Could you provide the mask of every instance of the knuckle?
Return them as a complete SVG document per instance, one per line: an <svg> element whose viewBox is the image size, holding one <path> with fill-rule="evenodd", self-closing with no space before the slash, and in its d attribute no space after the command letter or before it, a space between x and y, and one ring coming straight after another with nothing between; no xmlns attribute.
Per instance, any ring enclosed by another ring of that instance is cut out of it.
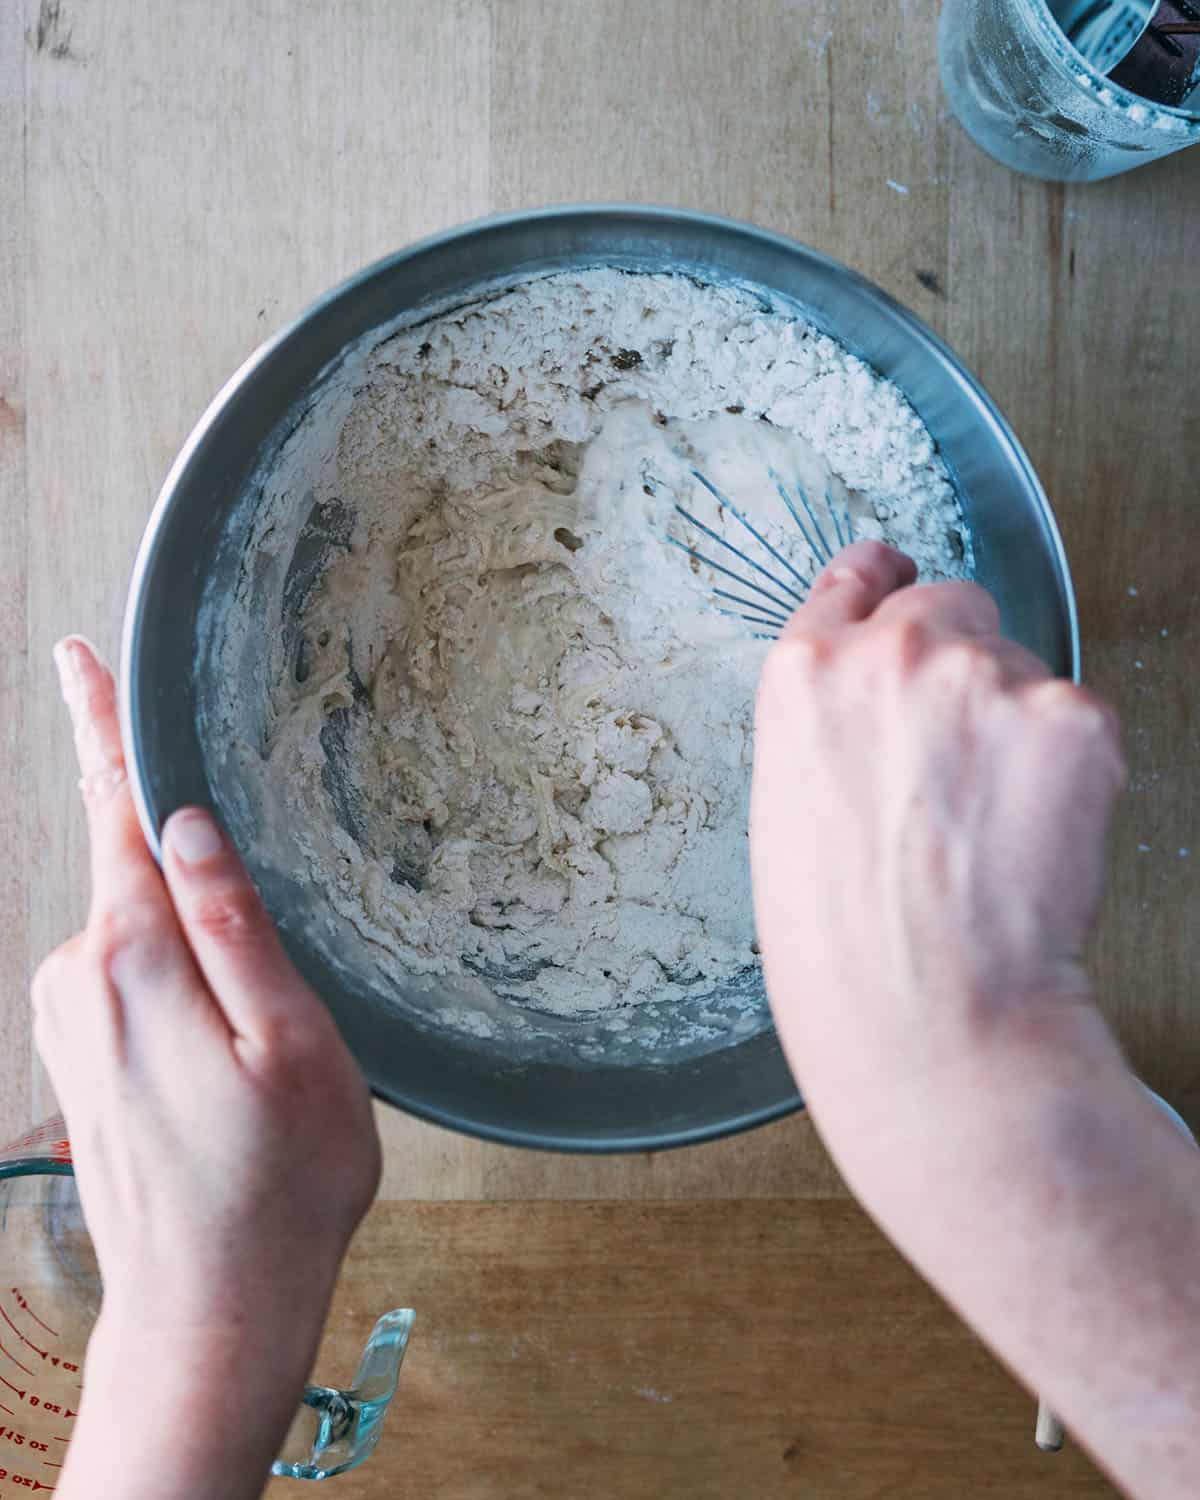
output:
<svg viewBox="0 0 1200 1500"><path fill-rule="evenodd" d="M910 559L897 550L878 540L865 539L853 543L835 556L822 576L828 578L830 587L849 583L873 596L885 596L901 585L912 582L915 577L915 568Z"/></svg>
<svg viewBox="0 0 1200 1500"><path fill-rule="evenodd" d="M1055 679L1038 685L1033 691L1035 712L1045 734L1060 751L1085 760L1107 760L1115 784L1120 785L1127 777L1127 768L1122 750L1120 723L1115 712L1106 701L1090 691L1070 682Z"/></svg>
<svg viewBox="0 0 1200 1500"><path fill-rule="evenodd" d="M81 991L87 987L88 979L86 968L81 962L81 937L77 935L47 956L38 967L34 975L30 991L35 1045L43 1058L52 1058L60 1051L63 1040L73 1034L71 1020Z"/></svg>
<svg viewBox="0 0 1200 1500"><path fill-rule="evenodd" d="M121 907L105 909L93 915L87 928L86 943L89 958L107 974L118 955L153 941L160 935L161 925L155 913L139 903L125 903Z"/></svg>
<svg viewBox="0 0 1200 1500"><path fill-rule="evenodd" d="M35 1015L41 1015L53 1006L56 1000L71 983L72 959L67 948L63 947L55 950L42 961L35 972L31 987L31 1001Z"/></svg>
<svg viewBox="0 0 1200 1500"><path fill-rule="evenodd" d="M132 902L120 910L100 913L91 920L85 939L85 949L89 971L98 983L100 992L112 996L125 996L133 989L156 983L170 970L179 948L179 936L172 920L166 921L161 911L142 903Z"/></svg>
<svg viewBox="0 0 1200 1500"><path fill-rule="evenodd" d="M924 622L915 616L907 615L892 622L883 634L888 664L903 671L913 667L923 658L928 648L929 634Z"/></svg>
<svg viewBox="0 0 1200 1500"><path fill-rule="evenodd" d="M937 671L942 679L957 688L965 689L972 686L993 687L999 682L999 664L993 651L972 640L951 640L939 647L936 654Z"/></svg>
<svg viewBox="0 0 1200 1500"><path fill-rule="evenodd" d="M293 1099L300 1098L314 1089L320 1090L327 1076L331 1042L328 1028L321 1026L306 1026L287 1015L275 1015L255 1021L252 1046L247 1046L242 1057L263 1085L270 1089L278 1089Z"/></svg>
<svg viewBox="0 0 1200 1500"><path fill-rule="evenodd" d="M247 885L240 884L224 887L198 897L190 909L190 923L199 931L218 942L237 945L259 941L269 929L268 919L257 893Z"/></svg>
<svg viewBox="0 0 1200 1500"><path fill-rule="evenodd" d="M797 681L809 681L831 659L834 649L831 642L823 637L798 632L781 638L770 648L762 669L761 691L769 696L777 692L794 692Z"/></svg>
<svg viewBox="0 0 1200 1500"><path fill-rule="evenodd" d="M1035 704L1042 716L1052 721L1058 727L1091 736L1115 739L1117 730L1115 715L1105 702L1087 689L1065 680L1053 679L1038 685L1034 691Z"/></svg>
<svg viewBox="0 0 1200 1500"><path fill-rule="evenodd" d="M1006 669L1014 686L1052 681L1052 674L1044 661L1025 647L1008 639L1000 639L992 643L992 648Z"/></svg>
<svg viewBox="0 0 1200 1500"><path fill-rule="evenodd" d="M45 1002L35 1009L33 1020L33 1040L37 1052L44 1064L51 1065L59 1054L61 1040L64 1034L64 1028L60 1019L61 1013L56 1004Z"/></svg>
<svg viewBox="0 0 1200 1500"><path fill-rule="evenodd" d="M840 573L855 575L859 580L868 585L875 585L881 578L889 576L895 557L894 550L878 540L865 539L844 550L835 560L832 566Z"/></svg>
<svg viewBox="0 0 1200 1500"><path fill-rule="evenodd" d="M881 569L874 566L866 559L854 559L838 560L831 564L824 578L828 581L824 586L829 588L840 587L850 584L861 590L876 590L879 586L879 577Z"/></svg>
<svg viewBox="0 0 1200 1500"><path fill-rule="evenodd" d="M999 627L1000 615L998 606L992 595L976 582L964 580L954 580L933 586L943 591L945 597L952 600L981 627L994 630Z"/></svg>
<svg viewBox="0 0 1200 1500"><path fill-rule="evenodd" d="M80 779L79 788L85 804L91 812L100 811L113 801L125 790L128 778L123 763L111 761L103 768L91 772Z"/></svg>

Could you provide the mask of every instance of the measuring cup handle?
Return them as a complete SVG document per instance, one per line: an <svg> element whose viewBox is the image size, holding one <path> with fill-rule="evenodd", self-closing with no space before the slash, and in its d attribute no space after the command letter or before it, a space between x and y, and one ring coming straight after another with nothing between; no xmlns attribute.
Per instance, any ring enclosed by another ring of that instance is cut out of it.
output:
<svg viewBox="0 0 1200 1500"><path fill-rule="evenodd" d="M385 1414L395 1394L399 1373L415 1317L412 1309L399 1309L384 1315L377 1322L366 1345L352 1386L346 1390L309 1385L281 1452L272 1467L272 1475L308 1479L322 1479L341 1473L363 1462L376 1448Z"/></svg>

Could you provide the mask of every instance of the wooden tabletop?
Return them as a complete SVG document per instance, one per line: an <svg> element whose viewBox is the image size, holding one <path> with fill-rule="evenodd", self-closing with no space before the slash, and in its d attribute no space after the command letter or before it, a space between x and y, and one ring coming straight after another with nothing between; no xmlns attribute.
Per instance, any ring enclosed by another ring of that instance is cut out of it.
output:
<svg viewBox="0 0 1200 1500"><path fill-rule="evenodd" d="M1200 303L1193 272L1200 235L1200 151L1101 184L1066 188L1017 178L978 153L947 116L935 68L936 0L556 0L255 1L251 3L17 0L0 8L0 736L0 1136L18 1132L54 1102L31 1052L26 996L32 967L83 915L87 855L65 719L51 678L50 645L75 628L115 652L126 578L140 532L166 468L210 396L255 345L349 271L423 234L493 211L588 198L666 202L742 218L794 235L863 271L930 322L983 378L1032 455L1061 521L1080 599L1086 679L1117 701L1126 721L1132 780L1113 835L1112 874L1093 966L1102 1000L1142 1074L1195 1120L1200 1111L1200 776L1194 509L1200 472ZM341 1496L516 1497L1054 1497L1113 1493L1077 1452L1046 1459L1031 1447L1031 1402L890 1249L850 1201L804 1117L712 1147L659 1156L576 1161L482 1146L381 1110L388 1155L384 1189L347 1262L321 1378L339 1379L376 1311L410 1302L419 1318L399 1400L377 1456L330 1492Z"/></svg>

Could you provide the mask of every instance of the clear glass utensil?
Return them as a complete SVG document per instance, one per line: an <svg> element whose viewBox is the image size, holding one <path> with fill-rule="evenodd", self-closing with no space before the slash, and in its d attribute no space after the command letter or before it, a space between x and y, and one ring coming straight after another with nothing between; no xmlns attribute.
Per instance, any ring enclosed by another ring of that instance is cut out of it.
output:
<svg viewBox="0 0 1200 1500"><path fill-rule="evenodd" d="M61 1117L56 1117L0 1152L0 1481L34 1492L55 1487L80 1403L86 1346L100 1306L101 1280L76 1191L70 1146ZM320 1480L359 1465L373 1452L394 1393L414 1317L408 1308L382 1315L367 1340L354 1381L347 1390L309 1385L272 1474ZM131 1461L136 1463L136 1411L128 1445Z"/></svg>
<svg viewBox="0 0 1200 1500"><path fill-rule="evenodd" d="M1068 13L1072 0L996 0L945 0L939 23L939 66L949 105L965 130L981 148L1014 170L1049 180L1092 181L1106 178L1200 142L1200 100L1190 87L1181 106L1172 106L1134 92L1117 81L1151 21L1135 3L1091 6L1092 19ZM1094 62L1069 40L1063 25L1069 25ZM1095 12L1109 10L1107 29L1098 23ZM1179 51L1185 36L1168 41Z"/></svg>

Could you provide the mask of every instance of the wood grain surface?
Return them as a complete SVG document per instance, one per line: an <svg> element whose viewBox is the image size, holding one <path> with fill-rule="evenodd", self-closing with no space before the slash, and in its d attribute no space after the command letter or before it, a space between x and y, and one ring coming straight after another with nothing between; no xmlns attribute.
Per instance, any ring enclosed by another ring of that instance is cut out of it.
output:
<svg viewBox="0 0 1200 1500"><path fill-rule="evenodd" d="M18 7L0 9L0 643L0 888L0 1094L0 1130L5 1138L20 1131L30 1118L31 1054L26 996L30 969L29 924L30 880L37 863L29 853L37 838L29 814L30 780L26 710L29 697L26 574L30 504L25 479L26 431L24 313L27 245L24 154L25 78L22 18Z"/></svg>
<svg viewBox="0 0 1200 1500"><path fill-rule="evenodd" d="M375 1456L360 1471L337 1480L338 1492L377 1500L408 1495L474 1500L510 1497L729 1500L866 1500L1022 1500L1113 1495L1077 1450L1049 1458L1032 1447L1032 1403L849 1202L378 1204L348 1256L317 1376L325 1382L348 1379L379 1307L411 1305L419 1309L396 1409ZM305 1482L279 1480L268 1487L269 1500L301 1500Z"/></svg>
<svg viewBox="0 0 1200 1500"><path fill-rule="evenodd" d="M975 151L947 116L934 65L935 0L653 0L253 1L249 3L15 0L0 8L0 747L0 1131L19 1130L53 1104L28 1042L27 981L39 957L76 927L86 903L86 849L66 724L51 677L50 645L72 628L115 650L128 566L163 473L210 396L257 343L346 273L417 236L493 210L592 197L666 202L738 216L794 235L862 270L929 321L979 373L1029 449L1059 514L1079 593L1087 680L1116 700L1126 720L1132 780L1114 831L1111 880L1093 962L1098 989L1138 1069L1196 1120L1200 1113L1200 950L1194 913L1200 857L1193 507L1200 464L1195 372L1200 306L1189 277L1200 233L1200 151L1101 185L1064 188L1016 178ZM337 1494L898 1497L1111 1494L1077 1454L1045 1460L1030 1448L1030 1405L850 1206L810 1124L801 1118L695 1152L589 1162L482 1146L381 1110L388 1152L384 1194L355 1247L341 1294L335 1353L391 1300L412 1301L420 1317L399 1408L378 1456Z"/></svg>

